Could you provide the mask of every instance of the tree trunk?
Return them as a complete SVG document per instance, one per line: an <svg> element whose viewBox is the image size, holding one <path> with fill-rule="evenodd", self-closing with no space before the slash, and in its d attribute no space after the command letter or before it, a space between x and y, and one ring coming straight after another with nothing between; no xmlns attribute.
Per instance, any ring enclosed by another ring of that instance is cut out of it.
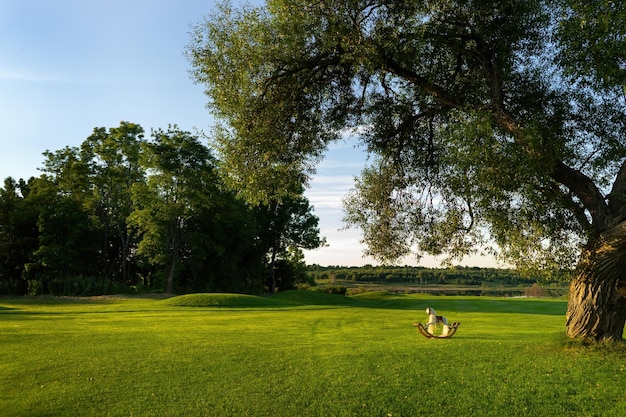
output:
<svg viewBox="0 0 626 417"><path fill-rule="evenodd" d="M584 247L577 267L575 276L571 283L570 287L566 326L568 337L588 339L599 341L622 341L626 317L626 221L590 239L589 243Z"/></svg>
<svg viewBox="0 0 626 417"><path fill-rule="evenodd" d="M270 293L274 294L277 290L276 274L275 267L276 259L276 255L277 251L276 244L274 244L271 250L270 271Z"/></svg>
<svg viewBox="0 0 626 417"><path fill-rule="evenodd" d="M170 266L168 269L168 273L166 283L166 294L173 294L173 288L175 273L176 263L176 259L172 259Z"/></svg>

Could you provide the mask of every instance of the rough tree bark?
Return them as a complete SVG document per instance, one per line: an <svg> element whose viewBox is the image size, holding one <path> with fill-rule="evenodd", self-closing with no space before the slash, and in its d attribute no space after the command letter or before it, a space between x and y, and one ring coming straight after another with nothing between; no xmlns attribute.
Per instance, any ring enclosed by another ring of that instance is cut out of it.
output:
<svg viewBox="0 0 626 417"><path fill-rule="evenodd" d="M572 338L580 338L598 341L622 341L626 317L626 220L595 237L591 238L581 254L574 279L571 281L567 314L567 335Z"/></svg>

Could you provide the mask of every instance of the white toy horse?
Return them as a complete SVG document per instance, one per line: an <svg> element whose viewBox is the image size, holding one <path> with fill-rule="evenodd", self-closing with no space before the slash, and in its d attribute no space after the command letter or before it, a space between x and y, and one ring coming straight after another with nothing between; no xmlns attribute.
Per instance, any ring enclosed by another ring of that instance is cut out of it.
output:
<svg viewBox="0 0 626 417"><path fill-rule="evenodd" d="M453 336L461 323L455 322L450 325L446 317L437 315L435 310L429 307L425 310L429 317L429 322L425 325L418 323L414 323L414 325L426 338L448 338Z"/></svg>
<svg viewBox="0 0 626 417"><path fill-rule="evenodd" d="M444 337L447 336L450 329L450 327L446 317L437 315L435 310L429 307L425 310L429 317L429 320L426 326L428 333L434 334L435 327L439 324L443 324L443 329L440 336Z"/></svg>

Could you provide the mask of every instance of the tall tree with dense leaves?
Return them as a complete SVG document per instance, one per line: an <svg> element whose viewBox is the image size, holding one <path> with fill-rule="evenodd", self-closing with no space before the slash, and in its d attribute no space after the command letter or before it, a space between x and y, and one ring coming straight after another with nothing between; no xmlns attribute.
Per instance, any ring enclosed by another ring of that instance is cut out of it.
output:
<svg viewBox="0 0 626 417"><path fill-rule="evenodd" d="M191 133L182 131L175 126L171 126L167 131L161 129L153 131L152 140L144 143L142 155L142 164L148 172L147 181L136 184L133 190L133 197L135 208L130 218L131 224L138 229L141 237L138 248L139 254L146 256L151 263L163 266L166 270L165 289L166 293L172 293L177 274L183 261L190 262L199 262L194 259L206 253L205 249L206 237L202 229L196 228L198 218L207 207L211 206L211 200L217 196L217 176L214 169L214 161L209 152Z"/></svg>
<svg viewBox="0 0 626 417"><path fill-rule="evenodd" d="M626 211L624 196L626 192L626 164L623 151L625 130L623 124L626 90L626 10L622 1L597 1L565 0L567 7L567 18L561 24L558 34L563 46L558 57L566 74L577 80L579 88L587 90L598 105L616 108L619 112L616 118L610 114L589 130L600 132L586 145L591 154L597 153L596 157L589 159L588 164L594 164L597 171L612 166L614 175L597 184L597 192L587 181L588 193L593 195L599 214L595 215L587 244L583 249L577 269L577 277L571 283L567 316L568 334L572 336L582 335L597 338L604 334L613 334L615 339L620 338L620 328L626 315L626 287L625 280L621 277L626 266L626 226L624 222ZM618 144L610 144L611 139Z"/></svg>
<svg viewBox="0 0 626 417"><path fill-rule="evenodd" d="M9 294L22 295L27 293L28 289L27 281L23 273L24 266L32 261L32 253L38 248L38 233L37 224L40 208L30 203L28 196L33 179L28 183L23 180L17 181L9 176L4 182L4 186L0 190L0 294Z"/></svg>
<svg viewBox="0 0 626 417"><path fill-rule="evenodd" d="M102 272L102 264L97 263L102 251L100 231L90 204L93 192L89 162L85 160L78 147L66 147L61 150L44 152L45 159L42 169L44 174L30 181L29 186L28 201L31 206L40 207L37 221L39 246L33 254L33 262L25 267L25 272L30 280L39 281L43 292L48 293L61 294L72 286L71 282L89 277L98 280L97 285L101 290L108 285L107 275Z"/></svg>
<svg viewBox="0 0 626 417"><path fill-rule="evenodd" d="M232 9L227 3L197 27L188 52L196 81L205 85L210 107L221 122L219 148L235 182L250 194L259 195L258 189L289 190L290 183L310 174L328 144L348 133L359 136L373 157L347 200L347 223L362 228L369 254L390 262L411 252L462 257L482 248L502 260L536 268L566 268L578 262L569 303L567 335L598 340L622 340L626 314L626 283L620 271L626 269L626 117L623 84L623 48L613 47L624 42L623 24L601 32L588 30L590 19L579 20L587 2L526 0L480 2L448 0L391 2L370 0L324 0L314 3L297 0L269 0L264 7ZM572 57L578 45L592 45L592 52L602 59L589 58L582 67L616 81L605 83L581 82ZM607 19L612 13L591 8L591 12ZM616 62L609 71L605 62ZM603 36L616 42L605 44Z"/></svg>
<svg viewBox="0 0 626 417"><path fill-rule="evenodd" d="M144 130L140 125L128 122L121 122L119 126L107 129L103 127L95 128L93 132L80 146L81 159L88 167L86 178L90 185L89 190L91 194L88 203L103 234L101 250L103 266L112 279L126 283L130 283L131 276L132 254L136 244L127 224L127 219L132 210L131 190L134 184L143 182L145 173L139 162L141 144L144 140Z"/></svg>
<svg viewBox="0 0 626 417"><path fill-rule="evenodd" d="M263 291L263 281L266 256L265 246L260 238L259 220L255 209L238 197L235 192L224 186L219 177L217 184L209 198L210 204L200 208L191 220L190 228L194 230L192 246L198 249L197 256L186 259L183 272L184 279L178 279L187 291L208 291L256 293Z"/></svg>
<svg viewBox="0 0 626 417"><path fill-rule="evenodd" d="M41 290L45 293L56 295L85 295L87 287L85 282L98 276L98 272L93 260L97 258L99 248L98 241L99 234L94 225L89 212L81 200L72 194L59 193L55 183L48 178L42 177L35 180L27 200L32 204L37 203L40 208L37 224L38 228L38 248L33 253L34 265L29 265L26 276L36 279L41 283ZM101 290L103 285L103 281L99 280L97 286ZM95 286L90 286L89 291L97 291Z"/></svg>
<svg viewBox="0 0 626 417"><path fill-rule="evenodd" d="M143 128L136 124L122 121L119 127L107 128L95 128L92 134L78 147L68 147L55 151L46 151L43 171L46 178L53 182L59 195L69 197L87 213L97 235L99 248L98 255L88 261L92 264L98 264L99 270L98 275L104 280L129 284L131 280L132 250L135 245L132 235L128 229L126 220L132 209L131 188L134 183L143 181L144 173L138 162L140 145L143 140Z"/></svg>
<svg viewBox="0 0 626 417"><path fill-rule="evenodd" d="M301 185L296 192L292 192L279 200L272 200L266 205L259 205L258 212L261 241L267 245L269 260L269 287L271 292L276 292L278 284L276 273L277 260L289 260L289 249L317 249L325 244L325 240L319 236L320 231L318 226L319 218L312 213L312 209L307 198L303 194L304 190Z"/></svg>

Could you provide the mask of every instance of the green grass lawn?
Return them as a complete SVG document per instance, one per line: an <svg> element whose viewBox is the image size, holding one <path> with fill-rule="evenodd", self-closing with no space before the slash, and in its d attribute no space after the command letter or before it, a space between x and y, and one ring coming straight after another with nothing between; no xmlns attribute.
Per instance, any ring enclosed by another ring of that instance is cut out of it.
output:
<svg viewBox="0 0 626 417"><path fill-rule="evenodd" d="M164 300L145 298L93 299L0 299L0 416L384 416L626 416L626 349L618 346L590 348L564 340L565 300L435 296L370 293L347 297L300 290L265 298L224 294L183 296ZM424 339L411 324L428 320L423 309L430 306L462 326L451 340Z"/></svg>

